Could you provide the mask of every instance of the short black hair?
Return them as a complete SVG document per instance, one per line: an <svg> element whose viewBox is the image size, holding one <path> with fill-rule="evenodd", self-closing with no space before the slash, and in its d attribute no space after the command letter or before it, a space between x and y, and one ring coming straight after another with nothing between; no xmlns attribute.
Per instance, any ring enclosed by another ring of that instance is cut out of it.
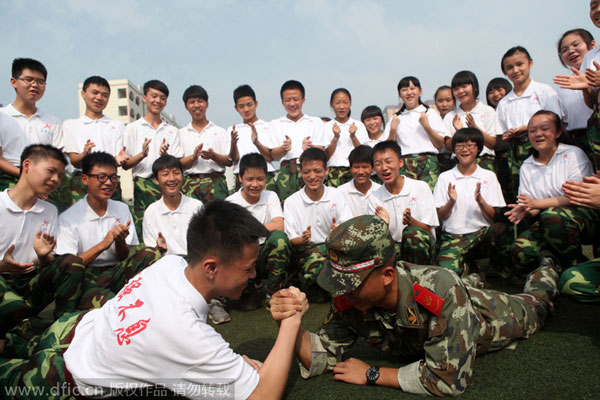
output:
<svg viewBox="0 0 600 400"><path fill-rule="evenodd" d="M92 152L85 155L82 160L82 174L89 175L91 172L94 166L109 166L114 167L117 171L118 165L116 159L111 154L104 152Z"/></svg>
<svg viewBox="0 0 600 400"><path fill-rule="evenodd" d="M22 172L23 166L23 162L27 159L37 162L43 160L51 158L57 160L67 166L68 162L65 156L60 149L46 144L33 144L26 147L21 154L20 163L20 169Z"/></svg>
<svg viewBox="0 0 600 400"><path fill-rule="evenodd" d="M373 150L370 146L364 145L359 145L353 149L350 153L348 157L350 167L352 167L354 163L369 163L373 167L373 162L372 158L373 154Z"/></svg>
<svg viewBox="0 0 600 400"><path fill-rule="evenodd" d="M479 154L482 150L484 145L484 140L483 135L479 129L470 127L468 127L457 130L454 134L451 141L452 152L455 152L455 148L456 144L471 141L477 144L478 152Z"/></svg>
<svg viewBox="0 0 600 400"><path fill-rule="evenodd" d="M246 84L239 86L235 89L233 93L234 105L237 105L237 102L240 98L245 97L251 97L254 102L256 102L256 97L255 92L252 88L252 87Z"/></svg>
<svg viewBox="0 0 600 400"><path fill-rule="evenodd" d="M478 81L476 76L473 72L464 70L456 73L452 79L451 84L451 88L454 89L458 87L466 84L470 84L472 86L475 99L477 99L479 95L479 86Z"/></svg>
<svg viewBox="0 0 600 400"><path fill-rule="evenodd" d="M301 168L304 162L313 161L322 161L325 169L327 166L327 156L324 150L317 148L313 147L307 149L302 152L299 158Z"/></svg>
<svg viewBox="0 0 600 400"><path fill-rule="evenodd" d="M39 61L31 58L15 58L12 63L12 69L11 73L13 78L19 78L24 69L28 69L39 72L44 76L44 79L47 79L47 70L45 66Z"/></svg>
<svg viewBox="0 0 600 400"><path fill-rule="evenodd" d="M287 80L282 86L280 90L280 96L282 100L284 91L289 90L299 90L301 93L302 98L305 98L305 89L301 82L294 80Z"/></svg>
<svg viewBox="0 0 600 400"><path fill-rule="evenodd" d="M220 199L216 199L208 204L200 211L193 216L187 229L187 249L190 265L193 266L198 263L204 258L213 255L225 263L238 258L242 255L243 247L250 244L258 244L258 240L269 235L269 231L245 208L236 204Z"/></svg>
<svg viewBox="0 0 600 400"><path fill-rule="evenodd" d="M189 99L197 98L205 101L208 102L208 95L207 91L201 86L199 85L191 85L191 86L187 88L184 92L182 98L185 105Z"/></svg>
<svg viewBox="0 0 600 400"><path fill-rule="evenodd" d="M169 90L166 84L159 80L153 79L155 80L150 80L145 83L143 87L143 91L144 95L148 95L147 94L150 89L154 89L159 91L162 93L167 97L169 96Z"/></svg>
<svg viewBox="0 0 600 400"><path fill-rule="evenodd" d="M399 82L397 86L397 90L399 95L402 88L409 87L411 83L416 87L422 89L420 82L417 77L411 76L407 76L402 78ZM407 109L405 104L403 104L401 108L396 114L398 115ZM419 96L418 100L418 104L425 106L425 108L429 108L426 104L422 102L421 98Z"/></svg>
<svg viewBox="0 0 600 400"><path fill-rule="evenodd" d="M396 153L399 159L402 157L402 152L400 147L396 141L392 140L388 140L377 143L373 148L373 158L376 153L386 152L385 151L389 149Z"/></svg>
<svg viewBox="0 0 600 400"><path fill-rule="evenodd" d="M264 171L267 176L268 172L267 162L261 154L257 153L248 153L241 158L239 164L239 170L238 174L242 177L247 169L259 169Z"/></svg>
<svg viewBox="0 0 600 400"><path fill-rule="evenodd" d="M383 113L382 111L378 106L374 105L371 105L364 108L361 114L361 120L363 123L366 119L378 116L381 117L383 123L384 119Z"/></svg>
<svg viewBox="0 0 600 400"><path fill-rule="evenodd" d="M110 93L111 88L109 83L105 78L98 76L90 76L84 81L82 89L84 93L91 84L96 84L96 85L108 88Z"/></svg>
<svg viewBox="0 0 600 400"><path fill-rule="evenodd" d="M154 178L158 179L158 174L162 169L166 169L177 168L183 173L183 166L180 160L172 155L165 154L157 158L152 165L152 173Z"/></svg>
<svg viewBox="0 0 600 400"><path fill-rule="evenodd" d="M507 95L511 90L512 92L512 84L506 79L502 77L497 77L490 80L486 88L486 97L492 90L501 89L505 89Z"/></svg>
<svg viewBox="0 0 600 400"><path fill-rule="evenodd" d="M529 125L534 117L541 115L546 115L551 117L554 126L556 130L560 134L557 139L557 143L573 144L570 139L564 132L562 121L559 115L552 111L548 110L539 110L533 114L529 120L527 126L529 129ZM539 157L539 153L536 149L532 147L529 154L533 154L535 157Z"/></svg>
<svg viewBox="0 0 600 400"><path fill-rule="evenodd" d="M520 52L521 53L525 54L525 55L529 61L532 61L530 54L524 47L520 46L515 46L511 48L503 55L503 56L501 60L501 69L503 73L505 73L504 64L503 64L505 59L514 55Z"/></svg>

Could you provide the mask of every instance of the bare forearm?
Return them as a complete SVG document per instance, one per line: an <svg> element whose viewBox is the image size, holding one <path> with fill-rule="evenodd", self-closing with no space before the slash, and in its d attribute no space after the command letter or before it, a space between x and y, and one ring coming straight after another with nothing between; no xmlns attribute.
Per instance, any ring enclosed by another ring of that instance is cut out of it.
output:
<svg viewBox="0 0 600 400"><path fill-rule="evenodd" d="M284 225L283 218L277 218L272 221L263 225L271 232L275 231L276 230L283 231L284 229Z"/></svg>
<svg viewBox="0 0 600 400"><path fill-rule="evenodd" d="M0 171L15 177L19 177L19 168L15 166L8 161L4 158L0 156Z"/></svg>
<svg viewBox="0 0 600 400"><path fill-rule="evenodd" d="M294 352L299 361L306 369L310 370L312 357L312 349L310 337L310 333L301 328L300 327L296 340L294 348Z"/></svg>
<svg viewBox="0 0 600 400"><path fill-rule="evenodd" d="M124 161L122 167L126 170L134 167L140 163L145 157L142 152L137 154Z"/></svg>
<svg viewBox="0 0 600 400"><path fill-rule="evenodd" d="M257 148L262 156L264 157L267 162L271 162L273 159L272 155L271 154L271 150L266 147L263 145L262 145L258 140L254 143Z"/></svg>
<svg viewBox="0 0 600 400"><path fill-rule="evenodd" d="M121 261L125 260L128 257L129 253L129 247L125 240L116 240L115 243L115 249L117 258Z"/></svg>
<svg viewBox="0 0 600 400"><path fill-rule="evenodd" d="M77 255L82 259L82 263L87 266L88 265L92 262L105 250L111 245L107 246L104 242L100 242L86 251Z"/></svg>
<svg viewBox="0 0 600 400"><path fill-rule="evenodd" d="M482 131L481 131L483 135L484 139L484 146L488 148L488 149L492 149L495 147L496 143L496 137L488 134L486 132Z"/></svg>
<svg viewBox="0 0 600 400"><path fill-rule="evenodd" d="M327 156L328 161L334 153L337 146L338 139L336 138L334 138L329 145L325 150Z"/></svg>
<svg viewBox="0 0 600 400"><path fill-rule="evenodd" d="M291 242L292 246L298 247L306 245L305 244L305 243L302 236L297 237L292 239L290 239L290 244Z"/></svg>
<svg viewBox="0 0 600 400"><path fill-rule="evenodd" d="M399 389L400 387L398 380L398 369L392 368L380 367L380 376L376 383L378 386L382 386L391 387Z"/></svg>
<svg viewBox="0 0 600 400"><path fill-rule="evenodd" d="M44 267L50 264L54 259L54 255L50 254L43 256L39 256L38 254L38 260L40 267Z"/></svg>
<svg viewBox="0 0 600 400"><path fill-rule="evenodd" d="M428 135L432 143L436 149L441 149L444 144L444 137L443 137L433 130L431 127L427 126L428 127L424 127L424 129Z"/></svg>
<svg viewBox="0 0 600 400"><path fill-rule="evenodd" d="M227 156L221 154L215 153L214 152L213 161L215 161L219 166L224 167L230 166L232 165L232 161L227 158ZM231 152L230 155L231 157Z"/></svg>
<svg viewBox="0 0 600 400"><path fill-rule="evenodd" d="M482 200L478 202L478 204L482 213L484 217L487 221L491 221L494 217L495 213L495 209L482 199Z"/></svg>
<svg viewBox="0 0 600 400"><path fill-rule="evenodd" d="M84 153L79 153L71 152L73 153L68 153L71 163L75 168L79 168L79 170L82 166L82 160L85 155Z"/></svg>
<svg viewBox="0 0 600 400"><path fill-rule="evenodd" d="M180 158L180 160L184 169L188 169L191 168L198 158L193 155L191 155L189 156Z"/></svg>
<svg viewBox="0 0 600 400"><path fill-rule="evenodd" d="M440 221L446 220L450 215L453 207L455 203L452 199L449 199L446 204L445 204L437 209L438 217Z"/></svg>
<svg viewBox="0 0 600 400"><path fill-rule="evenodd" d="M413 225L418 227L422 229L427 231L427 232L431 233L431 227L428 225L416 219L411 217L410 222L409 220L409 225Z"/></svg>
<svg viewBox="0 0 600 400"><path fill-rule="evenodd" d="M271 155L272 160L278 160L282 158L286 153L287 155L288 150L287 150L282 146L274 148L270 151Z"/></svg>

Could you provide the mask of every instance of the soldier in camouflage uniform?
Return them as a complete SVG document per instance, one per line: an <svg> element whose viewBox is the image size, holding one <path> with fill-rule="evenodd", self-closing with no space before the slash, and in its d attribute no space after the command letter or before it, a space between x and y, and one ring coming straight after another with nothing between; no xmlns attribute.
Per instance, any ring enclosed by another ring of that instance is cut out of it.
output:
<svg viewBox="0 0 600 400"><path fill-rule="evenodd" d="M465 391L471 381L475 356L502 348L518 338L526 338L541 329L557 295L557 268L550 257L543 259L540 266L529 276L523 293L515 295L465 285L455 273L443 268L417 265L396 261L392 237L384 221L374 216L361 216L339 225L329 236L326 243L330 263L325 266L318 279L319 284L335 297L332 308L317 334L301 330L296 347L296 354L300 362L301 374L305 379L333 369L334 379L361 385L369 384L396 387L406 392L439 396L457 395ZM353 346L360 336L374 347L404 359L411 358L415 361L398 369L371 367L362 361L352 358L342 361L345 352ZM280 304L277 295L271 304Z"/></svg>

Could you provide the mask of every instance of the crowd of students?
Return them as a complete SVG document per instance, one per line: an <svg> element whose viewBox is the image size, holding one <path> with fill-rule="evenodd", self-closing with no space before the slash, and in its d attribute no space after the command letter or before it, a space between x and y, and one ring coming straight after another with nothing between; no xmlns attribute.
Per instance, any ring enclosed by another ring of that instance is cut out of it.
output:
<svg viewBox="0 0 600 400"><path fill-rule="evenodd" d="M55 319L72 312L100 308L111 299L135 288L137 274L167 255L190 257L190 221L216 198L245 207L265 229L256 256L256 275L247 271L250 282L236 306L248 310L269 302L278 291L298 280L313 302L330 301L330 295L316 284L319 274L334 258L325 245L330 232L354 217L372 215L383 219L393 239L397 259L420 265L439 265L461 276L479 268L479 259L491 258L485 273L519 281L536 268L540 254L551 252L564 270L560 283L561 291L581 301L600 301L598 259L587 260L582 245L592 245L592 252L600 252L600 177L593 167L600 168L600 120L594 112L600 80L600 53L591 34L581 28L565 32L558 44L558 55L564 66L571 67L572 75L556 75L559 91L531 79L532 56L521 45L509 49L501 59L501 69L510 81L498 77L488 83L482 102L477 77L470 71L456 72L449 86L440 86L430 107L421 101L422 85L414 75L402 78L396 87L403 106L385 125L380 107L368 105L357 120L351 117L352 94L345 88L334 89L330 99L334 120L304 115L305 87L293 79L282 84L280 95L285 115L268 123L257 116L257 95L249 85L238 86L232 98L242 120L225 129L207 119L209 96L200 85L189 86L182 95L192 121L180 130L160 120L170 92L163 82L151 79L143 86L146 115L127 126L102 114L110 97L110 84L99 75L84 80L81 94L86 106L85 115L62 123L36 106L45 91L47 72L41 62L23 57L13 61L11 84L16 90L16 101L0 110L0 218L6 225L0 244L0 352L9 349L16 356L28 353L27 319L55 301ZM133 208L121 202L117 168L132 169L134 188ZM222 296L213 296L208 304L214 324L229 321ZM224 171L232 165L237 189L229 193ZM592 0L592 12L600 6Z"/></svg>

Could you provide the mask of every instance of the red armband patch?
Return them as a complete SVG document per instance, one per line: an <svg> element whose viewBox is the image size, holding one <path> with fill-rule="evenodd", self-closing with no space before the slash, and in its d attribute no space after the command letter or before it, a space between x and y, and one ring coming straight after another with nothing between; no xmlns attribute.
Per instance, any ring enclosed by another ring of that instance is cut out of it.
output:
<svg viewBox="0 0 600 400"><path fill-rule="evenodd" d="M435 315L439 317L444 303L444 300L440 297L434 294L434 293L418 284L413 284L413 291L415 299L417 302Z"/></svg>
<svg viewBox="0 0 600 400"><path fill-rule="evenodd" d="M340 312L348 310L352 308L354 308L353 307L344 294L343 296L338 296L333 298L334 306L336 310L336 311Z"/></svg>

